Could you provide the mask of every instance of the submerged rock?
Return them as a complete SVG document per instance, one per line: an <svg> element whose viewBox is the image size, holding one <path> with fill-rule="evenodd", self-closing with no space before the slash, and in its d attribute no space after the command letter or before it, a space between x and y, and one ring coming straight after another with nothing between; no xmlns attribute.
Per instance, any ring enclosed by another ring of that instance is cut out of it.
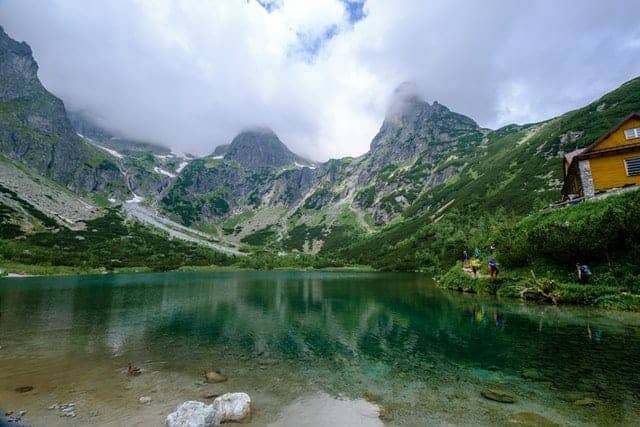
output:
<svg viewBox="0 0 640 427"><path fill-rule="evenodd" d="M530 427L559 427L559 424L548 419L541 415L535 413L527 412L520 412L513 415L509 418L509 424L515 424Z"/></svg>
<svg viewBox="0 0 640 427"><path fill-rule="evenodd" d="M15 388L14 391L18 392L19 393L26 393L31 391L35 388L34 387L29 385L27 386L20 386Z"/></svg>
<svg viewBox="0 0 640 427"><path fill-rule="evenodd" d="M168 415L165 423L167 427L203 427L218 426L221 422L220 414L219 414L214 405L207 405L201 402L195 401L186 401L179 406L176 411Z"/></svg>
<svg viewBox="0 0 640 427"><path fill-rule="evenodd" d="M147 396L143 396L139 398L139 402L142 404L147 404L151 403L151 398Z"/></svg>
<svg viewBox="0 0 640 427"><path fill-rule="evenodd" d="M251 400L248 394L241 392L234 393L227 393L215 399L213 403L221 417L222 422L231 421L240 421L247 417L250 413L250 408Z"/></svg>
<svg viewBox="0 0 640 427"><path fill-rule="evenodd" d="M507 392L497 389L487 388L481 391L481 394L484 398L498 402L505 403L515 403L515 398Z"/></svg>
<svg viewBox="0 0 640 427"><path fill-rule="evenodd" d="M206 382L211 383L218 383L227 381L227 377L223 375L220 371L214 370L206 370L203 372Z"/></svg>

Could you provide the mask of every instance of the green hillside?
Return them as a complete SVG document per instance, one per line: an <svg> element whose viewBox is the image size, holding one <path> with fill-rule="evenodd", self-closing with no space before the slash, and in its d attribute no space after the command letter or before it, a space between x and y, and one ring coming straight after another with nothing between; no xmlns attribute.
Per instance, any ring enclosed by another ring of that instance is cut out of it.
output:
<svg viewBox="0 0 640 427"><path fill-rule="evenodd" d="M549 121L522 126L510 125L489 133L477 149L455 160L465 166L460 174L424 193L402 213L402 217L375 234L359 240L339 251L340 256L348 260L392 270L445 269L459 256L463 248L478 244L485 245L498 237L494 233L498 227L515 222L524 215L536 211L561 198L560 191L562 183L562 154L590 144L631 112L640 110L640 77L630 81L583 108L572 111Z"/></svg>

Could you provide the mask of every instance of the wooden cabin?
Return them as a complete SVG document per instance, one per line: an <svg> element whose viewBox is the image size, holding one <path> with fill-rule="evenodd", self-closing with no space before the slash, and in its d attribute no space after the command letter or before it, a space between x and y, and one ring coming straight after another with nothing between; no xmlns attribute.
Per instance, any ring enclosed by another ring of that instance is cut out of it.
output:
<svg viewBox="0 0 640 427"><path fill-rule="evenodd" d="M564 183L562 191L565 198L576 197L589 198L602 191L640 184L640 113L632 113L600 138L587 147L565 154L564 159Z"/></svg>

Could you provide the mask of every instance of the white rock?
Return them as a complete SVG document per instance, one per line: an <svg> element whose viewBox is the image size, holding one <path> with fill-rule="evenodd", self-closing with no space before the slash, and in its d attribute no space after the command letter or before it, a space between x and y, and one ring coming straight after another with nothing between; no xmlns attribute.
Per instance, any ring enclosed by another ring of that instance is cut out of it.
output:
<svg viewBox="0 0 640 427"><path fill-rule="evenodd" d="M239 421L247 417L250 413L250 408L251 400L248 394L241 392L234 393L227 393L215 399L213 404L217 409L217 411L220 415L222 422L233 421Z"/></svg>
<svg viewBox="0 0 640 427"><path fill-rule="evenodd" d="M151 398L147 396L143 396L139 398L139 402L142 404L147 404L151 403Z"/></svg>
<svg viewBox="0 0 640 427"><path fill-rule="evenodd" d="M168 415L166 419L166 427L203 427L218 426L221 421L220 415L215 405L207 405L201 402L195 401L186 401L179 406L176 411Z"/></svg>

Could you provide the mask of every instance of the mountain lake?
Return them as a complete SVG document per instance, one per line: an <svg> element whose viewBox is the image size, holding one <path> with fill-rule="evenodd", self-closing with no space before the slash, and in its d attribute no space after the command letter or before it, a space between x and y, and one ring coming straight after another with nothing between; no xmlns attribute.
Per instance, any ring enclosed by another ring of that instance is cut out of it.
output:
<svg viewBox="0 0 640 427"><path fill-rule="evenodd" d="M185 400L211 402L216 395L241 390L252 396L251 418L244 423L251 426L434 425L637 425L640 418L640 314L579 308L530 304L441 291L428 276L417 274L308 272L264 272L177 273L0 279L0 408L5 412L26 410L22 422L37 426L74 425L164 425L165 417ZM204 370L218 370L227 381L205 383ZM140 375L128 375L129 364L140 368Z"/></svg>

